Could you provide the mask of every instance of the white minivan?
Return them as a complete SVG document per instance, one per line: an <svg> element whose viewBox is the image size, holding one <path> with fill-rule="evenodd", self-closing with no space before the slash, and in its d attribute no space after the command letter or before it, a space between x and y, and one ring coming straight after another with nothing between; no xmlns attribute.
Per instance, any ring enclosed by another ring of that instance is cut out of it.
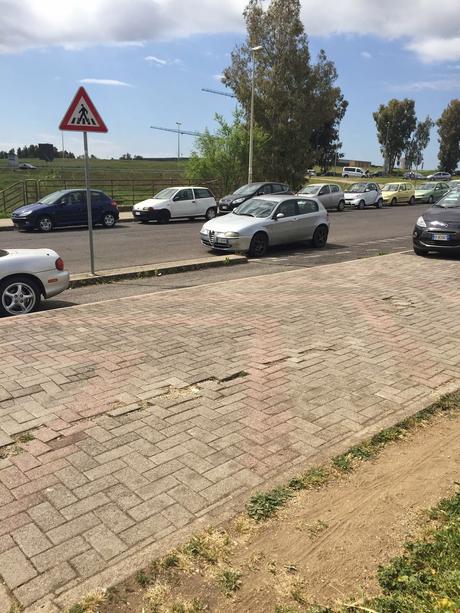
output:
<svg viewBox="0 0 460 613"><path fill-rule="evenodd" d="M132 210L134 220L146 223L154 219L160 223L167 223L174 218L190 218L203 217L208 220L214 218L217 213L217 205L214 197L212 193L208 188L191 186L181 186L177 187L171 187L163 189L151 198L135 204Z"/></svg>
<svg viewBox="0 0 460 613"><path fill-rule="evenodd" d="M368 171L362 168L358 167L344 167L342 173L342 177L346 178L349 177L356 177L360 178L368 176Z"/></svg>

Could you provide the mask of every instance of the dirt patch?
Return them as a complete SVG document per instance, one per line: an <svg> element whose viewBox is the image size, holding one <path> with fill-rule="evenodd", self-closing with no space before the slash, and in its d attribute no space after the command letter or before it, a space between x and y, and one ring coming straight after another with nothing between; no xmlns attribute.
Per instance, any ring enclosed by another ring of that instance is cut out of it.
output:
<svg viewBox="0 0 460 613"><path fill-rule="evenodd" d="M305 611L309 605L335 606L352 602L363 595L372 596L378 594L377 569L402 551L404 541L419 534L426 518L426 511L444 497L452 494L460 473L460 415L435 417L430 424L419 428L402 441L389 445L376 460L364 463L349 476L339 477L322 489L299 492L273 519L260 524L247 520L234 521L228 528L232 545L229 554L213 567L198 567L185 573L172 566L166 573L171 588L167 603L157 611L206 610L218 613L268 613L277 611ZM109 613L148 611L139 582L134 578L117 588L101 611ZM225 569L238 573L239 581L231 597L226 595L218 578ZM173 608L173 603L185 602L191 606L196 598L196 609Z"/></svg>

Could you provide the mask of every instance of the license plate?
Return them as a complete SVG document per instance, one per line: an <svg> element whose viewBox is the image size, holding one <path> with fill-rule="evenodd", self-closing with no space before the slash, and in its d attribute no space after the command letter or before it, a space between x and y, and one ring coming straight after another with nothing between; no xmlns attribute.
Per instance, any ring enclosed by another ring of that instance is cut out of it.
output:
<svg viewBox="0 0 460 613"><path fill-rule="evenodd" d="M451 236L448 234L432 234L432 240L441 241L447 241L451 240Z"/></svg>
<svg viewBox="0 0 460 613"><path fill-rule="evenodd" d="M136 215L140 215L140 212L136 211L135 212L134 214Z"/></svg>

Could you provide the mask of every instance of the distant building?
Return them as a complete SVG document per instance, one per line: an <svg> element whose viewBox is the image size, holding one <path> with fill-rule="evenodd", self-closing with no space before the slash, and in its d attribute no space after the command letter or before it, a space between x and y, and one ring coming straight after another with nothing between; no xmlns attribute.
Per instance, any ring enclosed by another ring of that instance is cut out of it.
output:
<svg viewBox="0 0 460 613"><path fill-rule="evenodd" d="M337 165L345 167L346 166L353 167L368 168L372 166L372 162L370 161L356 160L341 158L337 160Z"/></svg>

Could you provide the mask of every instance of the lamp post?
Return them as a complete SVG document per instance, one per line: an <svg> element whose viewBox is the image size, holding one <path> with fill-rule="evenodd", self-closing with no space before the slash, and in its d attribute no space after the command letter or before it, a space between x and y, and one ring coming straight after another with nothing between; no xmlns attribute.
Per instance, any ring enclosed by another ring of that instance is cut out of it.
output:
<svg viewBox="0 0 460 613"><path fill-rule="evenodd" d="M177 158L178 164L180 161L180 128L182 124L181 122L176 122L177 128L177 136L178 140L177 145Z"/></svg>
<svg viewBox="0 0 460 613"><path fill-rule="evenodd" d="M252 53L252 68L251 91L250 121L249 149L249 155L248 178L248 183L252 183L253 173L253 142L254 120L254 105L255 83L255 52L263 48L261 46L257 46L250 49Z"/></svg>
<svg viewBox="0 0 460 613"><path fill-rule="evenodd" d="M386 131L385 150L385 173L389 173L389 165L388 146L388 138L390 122L386 121Z"/></svg>

